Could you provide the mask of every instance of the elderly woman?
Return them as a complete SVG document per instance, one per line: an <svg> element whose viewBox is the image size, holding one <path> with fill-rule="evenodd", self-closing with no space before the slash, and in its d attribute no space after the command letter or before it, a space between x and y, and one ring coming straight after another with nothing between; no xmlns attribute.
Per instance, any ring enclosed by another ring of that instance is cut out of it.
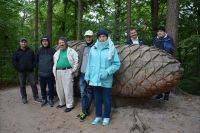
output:
<svg viewBox="0 0 200 133"><path fill-rule="evenodd" d="M97 34L97 41L95 44L91 49L89 54L87 66L86 68L85 79L89 84L93 90L94 94L95 107L95 111L96 117L92 123L94 125L98 124L101 120L103 117L103 123L101 123L105 126L108 125L110 121L111 105L111 94L113 78L113 74L120 68L120 62L117 51L113 43L109 37L108 36L108 32L104 29L100 29ZM102 116L102 114L102 105L104 105L104 111Z"/></svg>

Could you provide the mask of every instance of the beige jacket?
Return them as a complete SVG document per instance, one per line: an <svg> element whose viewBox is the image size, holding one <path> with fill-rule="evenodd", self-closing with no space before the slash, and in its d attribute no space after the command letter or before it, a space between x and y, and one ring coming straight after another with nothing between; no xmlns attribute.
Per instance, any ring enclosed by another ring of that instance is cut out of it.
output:
<svg viewBox="0 0 200 133"><path fill-rule="evenodd" d="M78 66L78 56L77 52L73 49L69 47L67 49L67 57L72 68L71 69L72 73L73 73L77 70ZM59 50L54 54L53 58L54 56L54 60L53 73L56 79L56 67L60 52L60 50Z"/></svg>

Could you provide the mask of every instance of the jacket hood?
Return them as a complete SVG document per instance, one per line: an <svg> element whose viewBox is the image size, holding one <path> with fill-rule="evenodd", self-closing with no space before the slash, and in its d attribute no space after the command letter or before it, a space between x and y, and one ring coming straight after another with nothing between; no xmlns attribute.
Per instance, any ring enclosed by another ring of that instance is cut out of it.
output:
<svg viewBox="0 0 200 133"><path fill-rule="evenodd" d="M41 39L41 44L43 48L44 46L42 44L42 40L47 40L48 41L48 45L47 48L50 48L50 41L47 35L43 36Z"/></svg>

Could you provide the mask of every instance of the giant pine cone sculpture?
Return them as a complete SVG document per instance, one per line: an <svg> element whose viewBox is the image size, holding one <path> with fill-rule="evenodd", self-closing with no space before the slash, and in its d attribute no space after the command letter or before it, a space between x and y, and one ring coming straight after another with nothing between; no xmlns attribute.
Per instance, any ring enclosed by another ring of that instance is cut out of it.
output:
<svg viewBox="0 0 200 133"><path fill-rule="evenodd" d="M130 45L118 45L116 46L121 61L121 65L120 69L114 76L114 80L112 92L113 95L128 97L145 97L152 96L158 94L162 92L165 92L170 90L177 85L178 82L181 78L183 69L182 69L181 65L178 60L177 61L174 57L162 50L156 49L148 46ZM81 43L82 42L72 42L68 44L77 51L79 51Z"/></svg>

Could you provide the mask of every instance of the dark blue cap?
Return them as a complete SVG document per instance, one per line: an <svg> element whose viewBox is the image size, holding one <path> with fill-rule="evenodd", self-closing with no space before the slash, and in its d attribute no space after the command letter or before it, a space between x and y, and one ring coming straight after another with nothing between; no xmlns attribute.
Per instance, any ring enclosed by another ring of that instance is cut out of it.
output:
<svg viewBox="0 0 200 133"><path fill-rule="evenodd" d="M104 29L103 28L101 29L97 32L97 39L100 35L104 35L108 37L108 32Z"/></svg>

